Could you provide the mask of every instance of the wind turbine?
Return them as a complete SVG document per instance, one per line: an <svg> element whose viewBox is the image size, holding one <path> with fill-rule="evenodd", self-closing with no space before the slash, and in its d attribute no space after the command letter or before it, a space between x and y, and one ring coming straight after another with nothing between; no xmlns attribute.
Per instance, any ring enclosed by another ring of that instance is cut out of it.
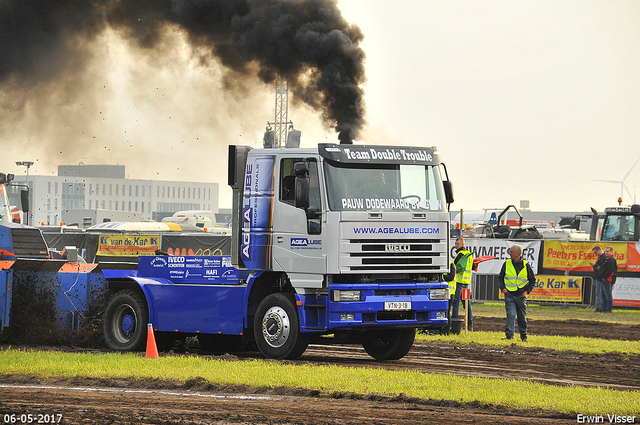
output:
<svg viewBox="0 0 640 425"><path fill-rule="evenodd" d="M635 204L635 198L624 183L627 178L631 172L635 167L640 160L640 158L638 158L638 159L629 170L625 175L622 180L618 181L610 180L593 180L595 181L620 184L621 193L620 194L620 198L622 198L625 190L629 196L629 199L633 199Z"/></svg>

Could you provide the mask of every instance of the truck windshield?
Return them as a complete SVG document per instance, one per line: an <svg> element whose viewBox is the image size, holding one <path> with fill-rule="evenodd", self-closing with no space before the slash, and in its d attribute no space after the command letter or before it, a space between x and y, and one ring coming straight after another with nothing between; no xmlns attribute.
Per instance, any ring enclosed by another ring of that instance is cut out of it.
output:
<svg viewBox="0 0 640 425"><path fill-rule="evenodd" d="M603 225L601 239L603 241L633 241L635 237L635 216L630 214L628 215L608 215Z"/></svg>
<svg viewBox="0 0 640 425"><path fill-rule="evenodd" d="M325 169L327 184L329 208L334 211L345 211L349 210L362 211L403 211L414 210L445 211L446 206L440 173L438 166L424 165L409 165L399 164L365 167L361 165L355 166L346 166L338 165L325 161Z"/></svg>

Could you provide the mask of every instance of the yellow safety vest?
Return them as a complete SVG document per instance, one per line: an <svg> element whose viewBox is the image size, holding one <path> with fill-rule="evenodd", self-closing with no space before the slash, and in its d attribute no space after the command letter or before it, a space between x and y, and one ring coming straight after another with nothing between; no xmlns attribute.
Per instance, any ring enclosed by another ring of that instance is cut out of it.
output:
<svg viewBox="0 0 640 425"><path fill-rule="evenodd" d="M448 282L448 286L450 291L450 296L454 295L456 290L456 286L457 275L455 278ZM451 261L450 265L452 263Z"/></svg>
<svg viewBox="0 0 640 425"><path fill-rule="evenodd" d="M515 268L511 259L506 261L505 275L504 280L505 286L508 291L514 292L521 288L527 286L528 282L528 278L527 261L523 261L523 268L518 275L516 272Z"/></svg>
<svg viewBox="0 0 640 425"><path fill-rule="evenodd" d="M457 253L463 255L459 260L456 266L456 283L460 284L471 285L471 274L473 266L473 255L469 251L461 250ZM458 264L462 263L461 265L464 265L464 270L458 272ZM466 265L462 262L466 261Z"/></svg>

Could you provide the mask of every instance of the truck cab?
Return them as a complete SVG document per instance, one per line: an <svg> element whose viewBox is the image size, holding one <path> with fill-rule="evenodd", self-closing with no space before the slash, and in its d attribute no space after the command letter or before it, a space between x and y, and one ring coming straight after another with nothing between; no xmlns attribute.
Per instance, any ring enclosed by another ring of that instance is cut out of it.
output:
<svg viewBox="0 0 640 425"><path fill-rule="evenodd" d="M611 207L605 208L605 217L602 225L601 236L602 241L640 241L640 205L635 204L629 207Z"/></svg>
<svg viewBox="0 0 640 425"><path fill-rule="evenodd" d="M6 185L13 181L14 175L8 174L0 173L0 259L7 260L14 260L17 258L49 258L48 248L41 231L33 227L13 222L10 204L8 198L7 189ZM28 197L23 197L23 210L28 212L28 201Z"/></svg>
<svg viewBox="0 0 640 425"><path fill-rule="evenodd" d="M254 217L261 217L256 221L243 223L244 241L260 240L261 234L272 233L272 237L264 239L256 255L250 256L249 242L243 250L244 265L288 272L294 287L320 288L330 282L359 283L389 279L437 281L447 271L448 219L447 203L436 150L420 148L420 160L406 158L419 156L410 149L358 146L320 145L318 150L276 150L252 151L246 167L276 176L273 187L255 191L255 187L245 188L244 211L251 210ZM270 181L256 174L253 181Z"/></svg>
<svg viewBox="0 0 640 425"><path fill-rule="evenodd" d="M247 155L242 202L239 266L252 270L261 270L263 278L295 296L302 333L323 333L404 328L409 333L419 327L436 328L447 325L447 285L441 276L448 271L449 221L448 205L452 200L449 181L443 182L437 148L426 148L320 144L317 149L253 149Z"/></svg>

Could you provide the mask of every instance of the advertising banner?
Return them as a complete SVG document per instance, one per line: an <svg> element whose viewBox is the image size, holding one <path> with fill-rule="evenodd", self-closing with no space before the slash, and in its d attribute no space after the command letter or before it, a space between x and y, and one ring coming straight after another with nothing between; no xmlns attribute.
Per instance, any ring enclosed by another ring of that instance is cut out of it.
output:
<svg viewBox="0 0 640 425"><path fill-rule="evenodd" d="M100 235L99 239L97 255L104 256L129 256L154 255L159 248L160 244L160 235Z"/></svg>
<svg viewBox="0 0 640 425"><path fill-rule="evenodd" d="M589 272L593 271L592 266L588 263L597 261L597 257L592 250L594 246L599 245L604 249L608 244L613 247L618 265L618 270L625 270L627 262L627 246L631 244L616 242L566 242L546 240L544 244L543 261L543 268L568 271L582 271Z"/></svg>
<svg viewBox="0 0 640 425"><path fill-rule="evenodd" d="M242 223L241 256L247 268L260 269L269 269L271 265L270 251L273 202L273 187L274 161L273 157L252 157L247 160L245 179L245 190L242 213Z"/></svg>
<svg viewBox="0 0 640 425"><path fill-rule="evenodd" d="M139 261L139 270L144 276L162 278L170 280L174 283L191 284L239 284L239 271L231 265L231 256L201 257L203 256L182 256L154 257L147 257L141 257Z"/></svg>
<svg viewBox="0 0 640 425"><path fill-rule="evenodd" d="M464 249L474 253L474 258L485 256L491 256L497 258L482 262L478 265L477 274L493 274L498 275L505 261L510 258L508 251L513 244L520 244L523 248L523 259L529 262L535 273L538 272L537 267L541 246L541 241L510 241L503 239L476 239L466 238ZM451 238L450 257L451 261L455 260L456 253L454 245L455 243L455 238Z"/></svg>
<svg viewBox="0 0 640 425"><path fill-rule="evenodd" d="M627 248L627 263L626 270L630 272L640 272L640 243L628 243Z"/></svg>
<svg viewBox="0 0 640 425"><path fill-rule="evenodd" d="M556 276L538 275L536 278L536 286L534 290L527 299L534 301L570 302L582 303L583 282L583 278L574 276Z"/></svg>
<svg viewBox="0 0 640 425"><path fill-rule="evenodd" d="M231 237L227 235L201 235L203 236L167 235L162 235L161 250L171 255L205 256L218 255L230 255Z"/></svg>
<svg viewBox="0 0 640 425"><path fill-rule="evenodd" d="M556 276L540 275L536 277L536 285L533 291L527 298L530 301L566 302L582 303L583 281L583 277L567 276ZM504 295L499 292L499 298L503 301Z"/></svg>
<svg viewBox="0 0 640 425"><path fill-rule="evenodd" d="M530 301L572 302L582 303L582 278L575 276L536 276L536 285L533 291L527 298ZM498 296L504 301L504 295L501 291Z"/></svg>
<svg viewBox="0 0 640 425"><path fill-rule="evenodd" d="M619 306L640 307L640 279L627 277L618 277L614 286L613 293L613 302L614 306Z"/></svg>

